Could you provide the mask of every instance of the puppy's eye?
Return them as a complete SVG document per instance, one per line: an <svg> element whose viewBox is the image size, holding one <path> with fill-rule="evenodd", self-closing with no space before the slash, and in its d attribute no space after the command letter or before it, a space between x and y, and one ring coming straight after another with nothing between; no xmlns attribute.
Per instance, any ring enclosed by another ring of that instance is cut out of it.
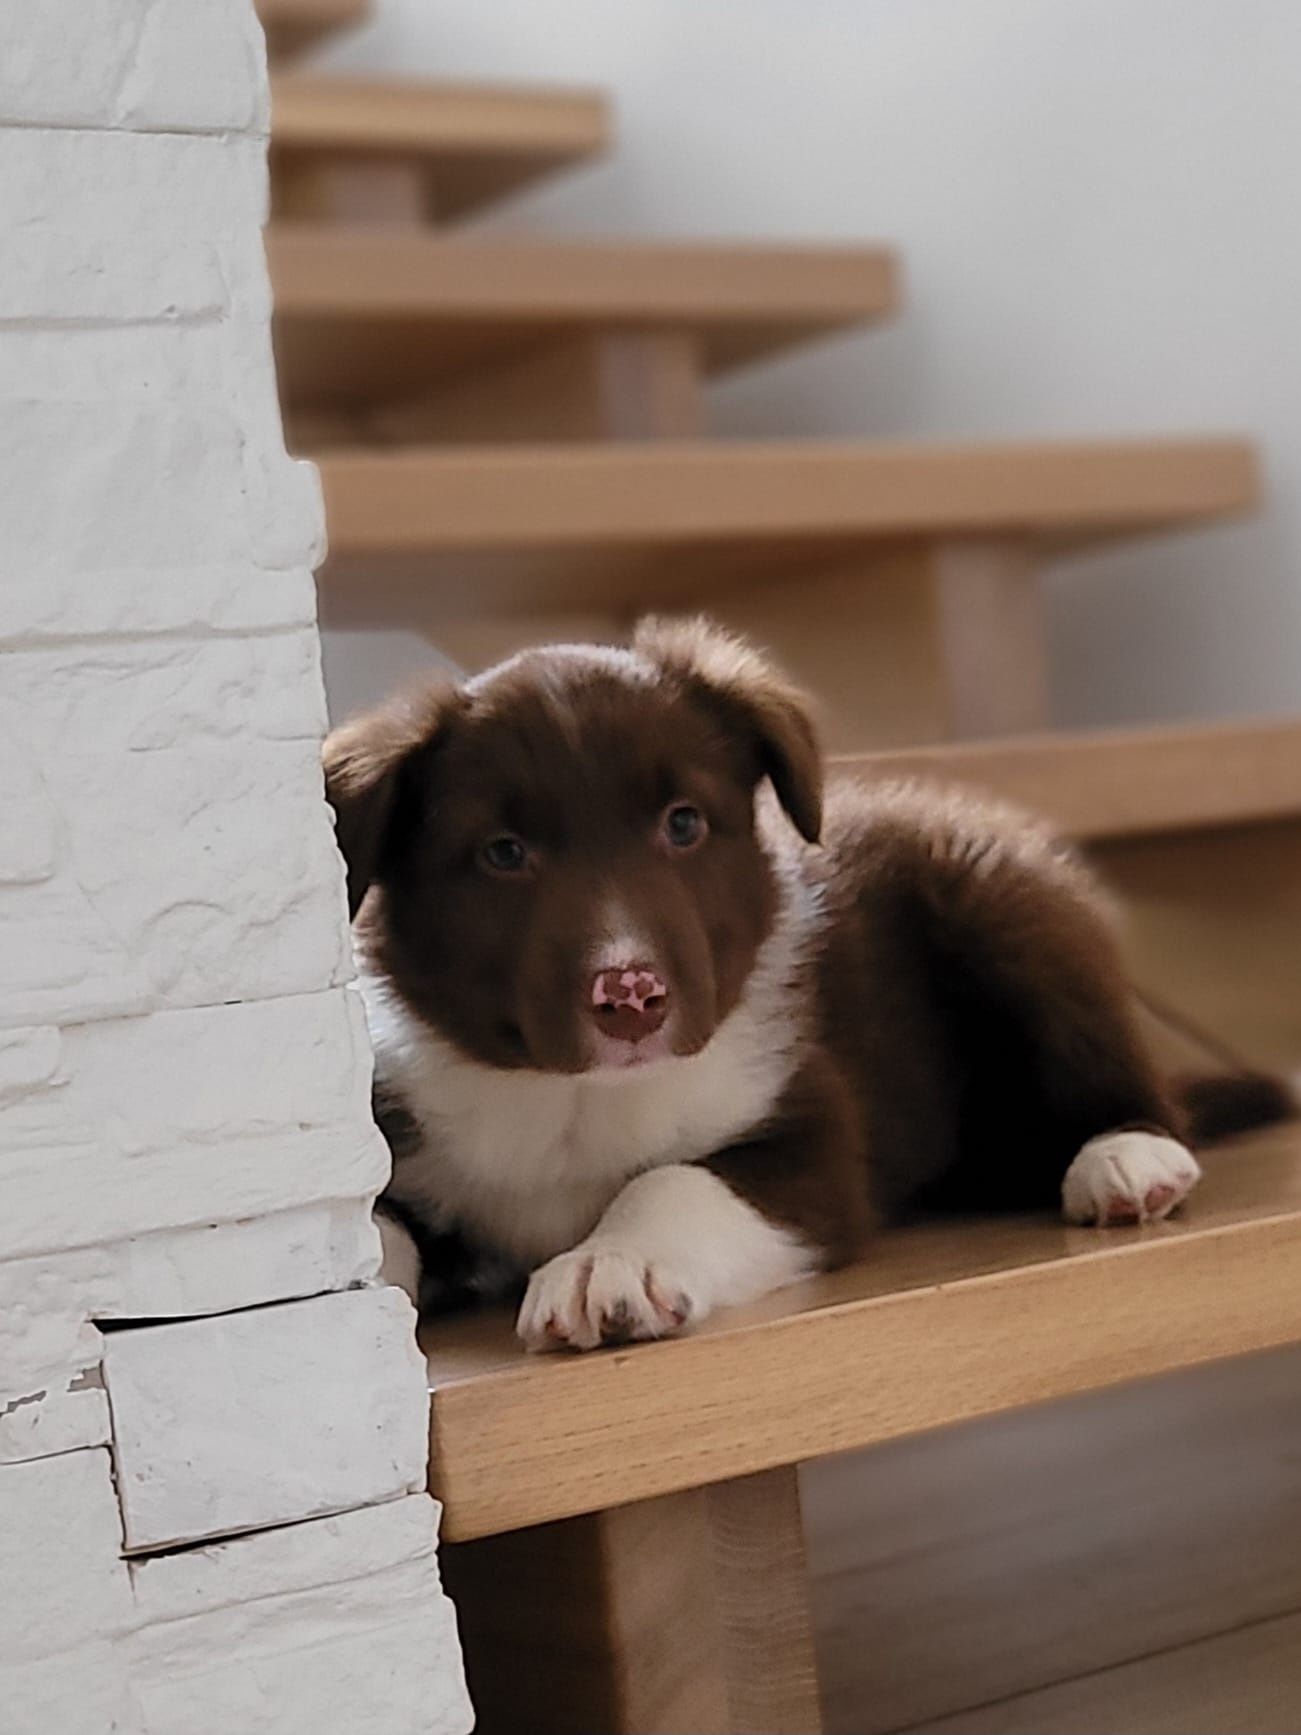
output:
<svg viewBox="0 0 1301 1735"><path fill-rule="evenodd" d="M686 803L677 803L670 807L665 814L661 824L661 831L664 838L675 850L690 850L703 841L708 829L705 817L697 807Z"/></svg>
<svg viewBox="0 0 1301 1735"><path fill-rule="evenodd" d="M506 875L519 875L526 871L530 864L529 852L521 839L509 834L504 834L487 841L480 850L480 857L484 865L495 874Z"/></svg>

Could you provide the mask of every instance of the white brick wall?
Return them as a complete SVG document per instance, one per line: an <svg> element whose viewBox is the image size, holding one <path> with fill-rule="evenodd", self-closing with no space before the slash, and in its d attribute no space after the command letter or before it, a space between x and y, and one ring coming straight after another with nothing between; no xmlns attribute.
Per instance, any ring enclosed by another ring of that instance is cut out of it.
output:
<svg viewBox="0 0 1301 1735"><path fill-rule="evenodd" d="M0 1591L0 1724L8 1735L296 1735L460 1735L470 1724L451 1611L437 1584L434 1509L423 1488L427 1404L406 1299L373 1285L378 1251L369 1209L388 1162L369 1115L369 1053L350 975L342 884L317 763L324 716L310 572L323 542L316 476L284 455L274 391L260 225L265 213L266 72L251 0L41 0L0 8L0 793Z"/></svg>

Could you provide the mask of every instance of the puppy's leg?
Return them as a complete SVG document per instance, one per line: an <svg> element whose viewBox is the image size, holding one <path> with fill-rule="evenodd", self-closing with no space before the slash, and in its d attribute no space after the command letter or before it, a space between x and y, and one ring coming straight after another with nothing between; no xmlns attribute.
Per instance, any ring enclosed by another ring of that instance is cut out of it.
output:
<svg viewBox="0 0 1301 1735"><path fill-rule="evenodd" d="M534 1272L519 1315L518 1334L531 1349L592 1348L602 1343L664 1337L700 1320L717 1307L749 1301L851 1256L867 1231L866 1191L851 1101L831 1067L815 1056L806 1061L769 1130L698 1163L668 1165L636 1176L617 1197L587 1240Z"/></svg>
<svg viewBox="0 0 1301 1735"><path fill-rule="evenodd" d="M591 1235L571 1251L555 1257L532 1275L519 1316L518 1333L528 1347L590 1349L600 1344L666 1336L700 1319L718 1306L746 1301L802 1277L817 1267L816 1254L788 1230L769 1221L709 1170L697 1164L672 1164L638 1175L617 1196Z"/></svg>
<svg viewBox="0 0 1301 1735"><path fill-rule="evenodd" d="M421 1256L415 1241L409 1230L380 1204L375 1210L375 1221L381 1240L380 1280L403 1289L414 1305L419 1306L421 1279Z"/></svg>
<svg viewBox="0 0 1301 1735"><path fill-rule="evenodd" d="M958 1039L972 1079L954 1192L959 1203L1024 1208L1059 1200L1067 1220L1103 1225L1164 1218L1187 1197L1201 1172L1179 1137L1180 1123L1138 1035L1128 983L1110 929L1080 879L1048 865L1038 872L1023 861L998 863L951 896L936 925L942 936L940 955L960 1014Z"/></svg>

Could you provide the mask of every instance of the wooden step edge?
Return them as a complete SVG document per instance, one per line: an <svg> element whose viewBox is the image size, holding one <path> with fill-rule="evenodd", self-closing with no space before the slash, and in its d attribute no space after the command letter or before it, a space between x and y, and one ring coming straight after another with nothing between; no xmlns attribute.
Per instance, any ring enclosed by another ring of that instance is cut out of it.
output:
<svg viewBox="0 0 1301 1735"><path fill-rule="evenodd" d="M601 92L592 89L363 78L304 72L279 72L272 79L273 150L280 151L339 151L358 156L379 155L505 157L534 156L558 163L601 155L611 147L613 132L611 104Z"/></svg>
<svg viewBox="0 0 1301 1735"><path fill-rule="evenodd" d="M898 260L886 247L774 246L449 238L429 233L321 223L275 222L266 230L266 245L279 319L313 316L355 320L392 317L488 324L495 320L531 320L543 324L608 321L654 328L691 323L767 322L835 328L881 317L895 309L898 296Z"/></svg>
<svg viewBox="0 0 1301 1735"><path fill-rule="evenodd" d="M1259 499L1259 472L1253 447L1240 438L966 446L868 445L813 442L684 442L661 446L333 449L319 456L332 549L336 556L572 548L645 550L783 541L817 543L1019 535L1074 541L1232 517L1249 511Z"/></svg>
<svg viewBox="0 0 1301 1735"><path fill-rule="evenodd" d="M1132 1231L1072 1229L1047 1219L924 1225L880 1236L872 1260L714 1319L693 1337L577 1356L528 1356L515 1344L506 1314L425 1326L431 1385L431 1490L444 1503L443 1536L451 1541L504 1531L813 1459L977 1417L1297 1341L1301 1336L1294 1300L1301 1282L1301 1139L1292 1125L1211 1152L1204 1181L1183 1219ZM1015 1353L1008 1353L1011 1320L1016 1320Z"/></svg>
<svg viewBox="0 0 1301 1735"><path fill-rule="evenodd" d="M850 756L835 760L838 771L869 781L902 777L969 786L1003 797L1042 815L1077 840L1098 841L1166 832L1259 823L1301 816L1301 720L1226 723L1111 730Z"/></svg>
<svg viewBox="0 0 1301 1735"><path fill-rule="evenodd" d="M274 61L291 57L330 35L357 27L370 16L370 0L256 0L256 8L266 36L269 57Z"/></svg>

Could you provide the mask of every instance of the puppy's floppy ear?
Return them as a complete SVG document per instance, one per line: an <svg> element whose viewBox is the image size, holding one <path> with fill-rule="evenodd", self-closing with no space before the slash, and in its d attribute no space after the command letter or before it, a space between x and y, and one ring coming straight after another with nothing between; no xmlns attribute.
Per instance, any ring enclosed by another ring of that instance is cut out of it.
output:
<svg viewBox="0 0 1301 1735"><path fill-rule="evenodd" d="M336 815L336 838L346 866L350 918L355 916L373 880L382 877L403 819L404 795L414 760L439 737L462 700L458 689L449 683L431 683L334 729L324 742L322 753L326 796Z"/></svg>
<svg viewBox="0 0 1301 1735"><path fill-rule="evenodd" d="M820 748L809 699L749 645L703 618L673 621L648 618L639 625L634 640L635 650L671 674L729 725L748 733L755 743L760 774L768 777L783 808L806 841L817 842L821 831L823 774Z"/></svg>

